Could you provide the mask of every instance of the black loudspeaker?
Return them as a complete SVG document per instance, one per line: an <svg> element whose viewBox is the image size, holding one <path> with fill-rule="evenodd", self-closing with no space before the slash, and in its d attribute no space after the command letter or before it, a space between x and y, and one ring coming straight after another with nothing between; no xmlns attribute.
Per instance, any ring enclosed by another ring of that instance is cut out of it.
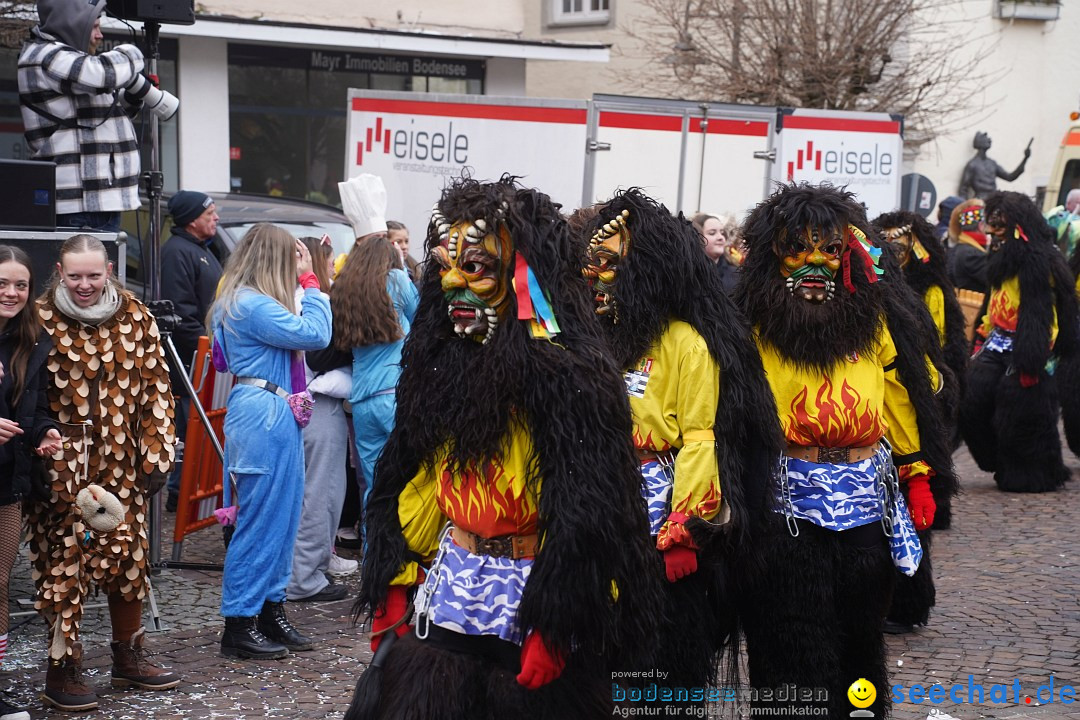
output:
<svg viewBox="0 0 1080 720"><path fill-rule="evenodd" d="M122 19L131 21L154 22L162 24L171 24L190 25L195 23L194 6L194 0L107 0L107 9L110 15Z"/></svg>
<svg viewBox="0 0 1080 720"><path fill-rule="evenodd" d="M0 160L0 194L5 200L0 205L0 229L55 230L55 185L56 165L51 162L8 160Z"/></svg>

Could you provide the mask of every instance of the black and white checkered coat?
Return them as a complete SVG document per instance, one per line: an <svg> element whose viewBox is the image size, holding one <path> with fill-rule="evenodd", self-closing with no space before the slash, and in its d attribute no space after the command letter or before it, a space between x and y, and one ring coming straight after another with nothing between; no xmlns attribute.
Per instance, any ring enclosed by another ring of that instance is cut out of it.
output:
<svg viewBox="0 0 1080 720"><path fill-rule="evenodd" d="M116 212L139 207L138 182L140 171L139 148L131 118L142 104L133 104L122 90L138 80L144 65L143 55L135 45L123 44L108 52L96 56L77 50L35 27L21 51L18 62L18 83L25 136L33 158L57 163L57 213Z"/></svg>

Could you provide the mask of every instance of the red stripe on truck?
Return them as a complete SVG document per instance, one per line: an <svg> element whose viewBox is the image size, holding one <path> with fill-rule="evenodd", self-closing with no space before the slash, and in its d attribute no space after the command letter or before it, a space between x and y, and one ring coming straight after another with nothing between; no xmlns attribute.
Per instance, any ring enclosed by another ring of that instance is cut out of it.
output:
<svg viewBox="0 0 1080 720"><path fill-rule="evenodd" d="M873 120L790 115L783 118L783 128L823 130L855 132L864 132L898 134L900 130L900 125L898 121Z"/></svg>
<svg viewBox="0 0 1080 720"><path fill-rule="evenodd" d="M632 113L602 112L599 119L600 127L670 131L682 131L682 116L654 115Z"/></svg>
<svg viewBox="0 0 1080 720"><path fill-rule="evenodd" d="M585 124L587 119L587 111L583 108L534 107L491 105L464 103L447 103L423 101L375 99L373 98L353 98L352 111L449 117L466 117L470 118L572 124Z"/></svg>

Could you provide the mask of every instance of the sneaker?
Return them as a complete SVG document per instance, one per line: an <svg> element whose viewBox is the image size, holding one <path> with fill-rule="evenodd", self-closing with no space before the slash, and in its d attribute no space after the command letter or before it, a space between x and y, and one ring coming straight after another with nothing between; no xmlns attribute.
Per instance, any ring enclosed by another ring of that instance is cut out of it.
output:
<svg viewBox="0 0 1080 720"><path fill-rule="evenodd" d="M355 573L358 569L359 565L358 561L340 557L333 553L330 558L327 574L337 577L344 577Z"/></svg>
<svg viewBox="0 0 1080 720"><path fill-rule="evenodd" d="M331 580L322 590L310 596L303 598L288 598L289 602L301 603L308 602L333 602L342 600L346 598L348 594L348 588L344 585L336 584Z"/></svg>
<svg viewBox="0 0 1080 720"><path fill-rule="evenodd" d="M7 702L5 698L0 697L0 720L30 720L30 713L24 708L15 706Z"/></svg>

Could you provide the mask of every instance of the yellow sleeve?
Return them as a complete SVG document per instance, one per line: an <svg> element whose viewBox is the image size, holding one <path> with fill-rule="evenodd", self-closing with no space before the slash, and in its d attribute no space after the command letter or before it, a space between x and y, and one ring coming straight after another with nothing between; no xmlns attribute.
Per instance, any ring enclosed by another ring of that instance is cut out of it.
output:
<svg viewBox="0 0 1080 720"><path fill-rule="evenodd" d="M438 548L440 532L447 519L441 510L436 499L437 485L434 472L421 467L416 477L408 483L399 497L398 512L400 522L408 549L430 562ZM414 560L407 560L400 571L391 581L391 585L400 585L411 586L417 584L419 563Z"/></svg>
<svg viewBox="0 0 1080 720"><path fill-rule="evenodd" d="M939 344L943 347L945 343L945 305L943 289L939 286L935 285L927 289L923 299L929 313L938 332Z"/></svg>
<svg viewBox="0 0 1080 720"><path fill-rule="evenodd" d="M901 457L915 454L921 452L921 446L915 409L911 402L909 393L899 379L895 365L897 357L894 342L887 328L883 328L879 354L879 360L884 370L884 404L883 413L888 427L886 435L892 447L894 456ZM898 466L902 477L906 479L910 476L930 473L930 468L921 459L911 463L902 463ZM938 373L927 358L927 363L932 375L931 382L937 383Z"/></svg>
<svg viewBox="0 0 1080 720"><path fill-rule="evenodd" d="M704 340L698 336L690 351L682 357L679 366L679 381L677 393L677 416L682 446L675 459L672 495L672 512L711 519L719 512L721 493L713 433L720 387L719 367L709 352ZM693 546L693 541L681 523L672 523L669 519L657 536L657 548L663 550L673 545Z"/></svg>

